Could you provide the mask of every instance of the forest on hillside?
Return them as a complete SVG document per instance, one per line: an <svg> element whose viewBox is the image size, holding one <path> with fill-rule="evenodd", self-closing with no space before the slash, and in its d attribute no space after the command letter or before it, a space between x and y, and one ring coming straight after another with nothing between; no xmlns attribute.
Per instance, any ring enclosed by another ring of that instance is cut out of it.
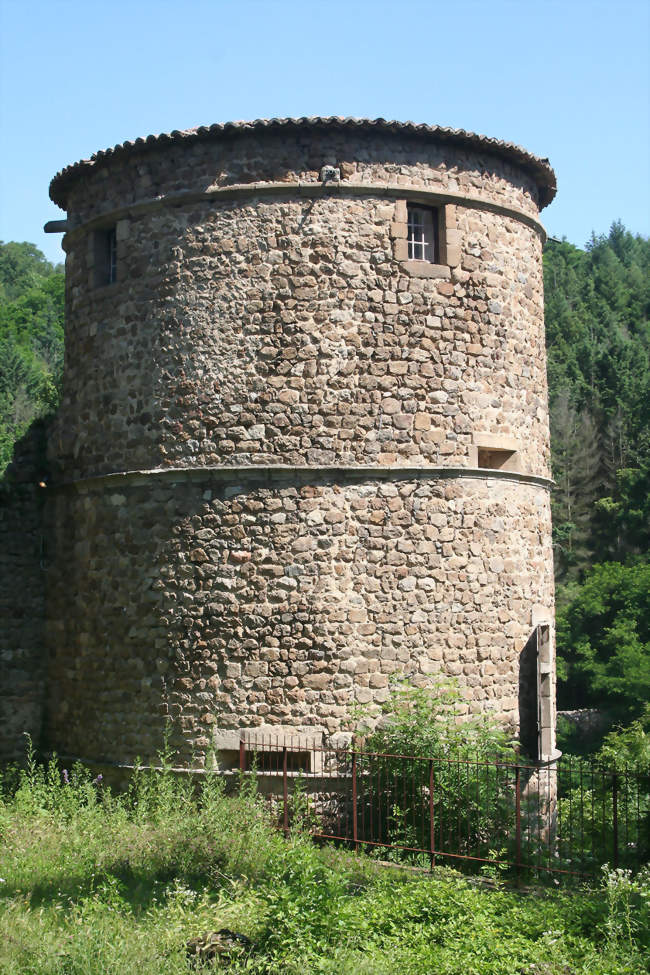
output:
<svg viewBox="0 0 650 975"><path fill-rule="evenodd" d="M628 721L641 717L645 701L650 700L650 288L650 240L631 234L617 221L606 235L592 237L583 250L565 241L548 240L544 254L546 324L552 444L554 539L558 614L559 706L567 707L605 706L617 720ZM62 266L53 266L32 243L0 243L0 473L11 460L13 445L34 420L57 408L63 362L64 278Z"/></svg>
<svg viewBox="0 0 650 975"><path fill-rule="evenodd" d="M607 236L592 236L584 251L564 241L548 240L544 251L545 305L553 475L556 482L552 497L556 583L559 708L604 707L620 722L641 717L650 696L650 240L630 234L616 221Z"/></svg>

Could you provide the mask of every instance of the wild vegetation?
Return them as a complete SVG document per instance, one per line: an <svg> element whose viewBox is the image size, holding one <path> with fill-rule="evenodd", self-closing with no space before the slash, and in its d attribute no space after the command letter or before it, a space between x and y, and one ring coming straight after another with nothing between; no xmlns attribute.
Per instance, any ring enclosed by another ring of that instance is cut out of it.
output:
<svg viewBox="0 0 650 975"><path fill-rule="evenodd" d="M13 975L188 972L187 940L225 927L245 935L253 945L235 940L228 966L229 972L290 973L429 973L480 975L631 975L650 970L650 875L604 868L601 889L521 895L501 888L499 871L489 867L493 886L486 889L449 870L437 869L432 877L380 867L370 858L315 846L298 827L286 838L272 829L252 788L244 786L238 796L225 796L222 780L208 775L200 791L172 777L166 755L163 774L136 773L128 792L119 796L78 767L62 773L55 761L43 769L30 754L25 770L6 774L0 806L0 972ZM621 727L605 736L596 757L610 768L650 764L650 713L642 707L650 688L648 622L650 505L650 243L615 224L607 237L592 238L585 250L551 240L544 251L552 440L561 705L607 706ZM0 244L0 472L11 459L13 445L34 419L57 407L63 354L63 275L32 244ZM442 753L455 734L455 748L485 749L509 757L512 745L494 728L465 727L462 736L438 699L433 721L430 698L410 692L390 704L397 717L366 743L377 750Z"/></svg>
<svg viewBox="0 0 650 975"><path fill-rule="evenodd" d="M55 761L43 768L29 755L26 768L5 778L0 805L0 970L5 975L171 975L202 967L201 955L188 957L186 943L206 944L205 933L229 930L248 939L230 939L231 948L215 962L216 969L265 975L387 975L398 969L406 975L567 975L635 975L650 970L650 875L604 869L600 889L520 893L502 888L497 873L488 887L440 867L432 875L386 867L342 849L317 848L298 827L286 838L271 827L253 788L245 783L238 796L225 796L222 777L207 775L200 790L170 773L169 756L162 755L163 773L139 772L126 793L116 795L80 767L62 771Z"/></svg>
<svg viewBox="0 0 650 975"><path fill-rule="evenodd" d="M380 718L368 734L363 735L364 717L357 715L357 805L361 808L359 836L388 845L381 855L393 860L427 866L431 847L467 872L497 864L508 882L525 875L539 884L568 876L593 877L607 859L615 859L616 864L636 868L650 860L650 706L629 726L609 731L601 745L592 741L588 757L570 754L584 751L583 742L563 741L568 754L539 772L537 789L526 789L528 760L499 724L484 715L457 723L462 700L459 691L449 680L424 689L399 678L393 681ZM558 796L558 805L551 809L545 800L548 790ZM348 814L342 835L351 836ZM428 761L403 756L427 756Z"/></svg>
<svg viewBox="0 0 650 975"><path fill-rule="evenodd" d="M647 555L650 527L648 488L650 467L650 241L627 232L620 223L614 223L608 236L592 237L584 251L564 241L549 240L544 253L546 322L553 473L557 485L554 495L554 527L558 580L579 579L595 562L627 560L632 555Z"/></svg>
<svg viewBox="0 0 650 975"><path fill-rule="evenodd" d="M14 444L25 432L33 420L56 408L59 396L63 360L64 318L64 276L61 267L52 265L34 245L27 243L0 243L0 475L11 459Z"/></svg>

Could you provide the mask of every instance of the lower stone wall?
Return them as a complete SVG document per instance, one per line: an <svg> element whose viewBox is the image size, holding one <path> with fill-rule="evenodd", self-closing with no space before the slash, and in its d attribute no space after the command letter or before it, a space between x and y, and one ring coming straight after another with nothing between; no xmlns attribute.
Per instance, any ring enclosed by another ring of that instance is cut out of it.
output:
<svg viewBox="0 0 650 975"><path fill-rule="evenodd" d="M54 504L56 566L48 606L51 665L47 726L49 742L63 753L122 761L152 758L161 745L166 716L172 717L172 742L185 762L201 763L207 749L224 729L272 727L320 732L326 738L344 727L351 703L372 704L386 699L391 673L407 674L423 684L444 673L458 679L466 714L486 711L518 727L519 660L536 618L552 619L553 591L549 494L542 484L483 475L391 473L353 477L337 472L235 473L216 470L106 477L59 489Z"/></svg>
<svg viewBox="0 0 650 975"><path fill-rule="evenodd" d="M15 449L14 461L0 482L0 761L17 761L25 756L26 746L25 731L37 746L40 738L46 672L44 629L46 547L45 543L44 502L47 492L42 486L45 475L41 459L44 452L44 427L40 423L34 425Z"/></svg>

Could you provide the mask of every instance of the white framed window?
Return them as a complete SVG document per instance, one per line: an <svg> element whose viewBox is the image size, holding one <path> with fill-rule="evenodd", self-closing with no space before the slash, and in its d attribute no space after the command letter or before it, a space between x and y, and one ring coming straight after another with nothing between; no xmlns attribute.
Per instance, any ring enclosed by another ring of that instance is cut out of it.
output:
<svg viewBox="0 0 650 975"><path fill-rule="evenodd" d="M435 264L439 262L439 246L438 213L437 209L418 206L411 204L407 204L407 232L408 260L422 261Z"/></svg>

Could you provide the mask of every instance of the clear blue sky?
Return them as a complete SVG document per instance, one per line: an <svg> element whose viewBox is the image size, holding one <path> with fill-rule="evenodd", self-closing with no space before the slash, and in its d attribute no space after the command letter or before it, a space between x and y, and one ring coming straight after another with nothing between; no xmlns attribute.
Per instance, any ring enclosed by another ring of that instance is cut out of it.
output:
<svg viewBox="0 0 650 975"><path fill-rule="evenodd" d="M417 0L401 3L384 0L312 0L298 3L293 0L184 0L0 0L2 45L1 56L0 239L32 240L53 260L60 260L59 238L42 234L42 223L64 215L48 199L48 182L59 169L102 148L143 135L220 121L274 116L341 115L394 118L461 128L514 142L537 154L549 157L558 177L558 198L541 216L550 234L583 246L592 231L605 234L613 220L621 219L630 231L650 236L649 88L650 3L646 0L516 0Z"/></svg>

